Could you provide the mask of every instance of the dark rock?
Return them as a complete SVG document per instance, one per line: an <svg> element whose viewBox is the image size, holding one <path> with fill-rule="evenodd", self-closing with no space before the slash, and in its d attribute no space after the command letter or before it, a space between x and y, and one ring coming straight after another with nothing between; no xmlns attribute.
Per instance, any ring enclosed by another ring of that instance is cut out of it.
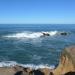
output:
<svg viewBox="0 0 75 75"><path fill-rule="evenodd" d="M53 72L50 72L50 75L54 75Z"/></svg>
<svg viewBox="0 0 75 75"><path fill-rule="evenodd" d="M21 71L19 71L14 74L15 75L23 75L23 72Z"/></svg>
<svg viewBox="0 0 75 75"><path fill-rule="evenodd" d="M66 32L62 32L59 34L66 36L68 34Z"/></svg>
<svg viewBox="0 0 75 75"><path fill-rule="evenodd" d="M45 36L50 36L50 34L46 33L42 33L44 37Z"/></svg>
<svg viewBox="0 0 75 75"><path fill-rule="evenodd" d="M30 75L44 75L44 73L39 70L34 70L30 72Z"/></svg>
<svg viewBox="0 0 75 75"><path fill-rule="evenodd" d="M22 69L26 72L28 72L27 69L29 68L24 68Z"/></svg>
<svg viewBox="0 0 75 75"><path fill-rule="evenodd" d="M69 72L64 75L75 75L75 72Z"/></svg>

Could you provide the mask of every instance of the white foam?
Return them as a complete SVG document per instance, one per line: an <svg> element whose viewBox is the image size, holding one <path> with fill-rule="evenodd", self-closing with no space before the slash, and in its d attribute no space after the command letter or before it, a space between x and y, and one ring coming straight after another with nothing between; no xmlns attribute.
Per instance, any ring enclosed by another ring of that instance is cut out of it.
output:
<svg viewBox="0 0 75 75"><path fill-rule="evenodd" d="M30 33L22 32L22 33L10 34L2 37L13 38L37 38L43 35L39 32L34 33Z"/></svg>
<svg viewBox="0 0 75 75"><path fill-rule="evenodd" d="M27 68L37 69L44 68L54 69L56 67L54 65L50 65L50 66L46 64L47 65L40 64L40 65L28 64L20 64L14 61L7 61L3 62L0 62L0 67L13 67L17 65Z"/></svg>
<svg viewBox="0 0 75 75"><path fill-rule="evenodd" d="M3 61L5 62L0 62L0 67L8 67L17 65L17 63L13 61Z"/></svg>
<svg viewBox="0 0 75 75"><path fill-rule="evenodd" d="M17 39L26 38L32 38L30 39L34 38L38 38L42 36L43 36L43 32L22 32L21 33L17 33L6 35L2 36L8 38L19 38ZM49 32L44 32L45 33L51 34L49 35L52 36L56 35L58 31L51 31Z"/></svg>
<svg viewBox="0 0 75 75"><path fill-rule="evenodd" d="M50 65L50 66L46 64L47 65L40 64L40 65L28 64L24 65L22 64L21 66L30 68L35 69L45 68L54 69L56 67L54 65Z"/></svg>
<svg viewBox="0 0 75 75"><path fill-rule="evenodd" d="M49 33L51 37L52 36L53 36L57 34L59 32L57 31L52 31Z"/></svg>

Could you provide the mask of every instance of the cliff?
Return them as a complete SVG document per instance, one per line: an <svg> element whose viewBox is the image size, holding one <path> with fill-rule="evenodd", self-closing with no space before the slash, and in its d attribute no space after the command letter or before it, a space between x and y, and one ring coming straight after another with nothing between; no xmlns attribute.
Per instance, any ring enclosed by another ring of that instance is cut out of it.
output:
<svg viewBox="0 0 75 75"><path fill-rule="evenodd" d="M30 68L25 68L21 66L15 65L17 66L11 67L6 67L0 68L0 75L75 75L75 46L70 46L72 47L65 48L61 54L60 60L59 64L57 68L53 70L47 68L39 69L35 70Z"/></svg>
<svg viewBox="0 0 75 75"><path fill-rule="evenodd" d="M74 71L75 73L75 46L73 46L65 48L61 54L61 56L59 64L57 68L53 71L54 73L54 75L66 75L67 73L73 73L75 75ZM71 75L72 74L70 74L70 75Z"/></svg>

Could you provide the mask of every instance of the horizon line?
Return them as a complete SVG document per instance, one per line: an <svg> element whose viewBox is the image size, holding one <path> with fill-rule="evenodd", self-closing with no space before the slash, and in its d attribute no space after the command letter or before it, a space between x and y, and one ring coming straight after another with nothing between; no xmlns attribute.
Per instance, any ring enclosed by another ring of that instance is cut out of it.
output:
<svg viewBox="0 0 75 75"><path fill-rule="evenodd" d="M19 24L17 25L24 24L34 24L32 25L37 24L41 24L39 25L44 24L52 24L50 25L59 24L57 25L63 24L68 25L68 23L53 23L55 24L51 23L0 23L1 24ZM69 25L71 24L70 22ZM73 24L72 23L72 25L73 25Z"/></svg>

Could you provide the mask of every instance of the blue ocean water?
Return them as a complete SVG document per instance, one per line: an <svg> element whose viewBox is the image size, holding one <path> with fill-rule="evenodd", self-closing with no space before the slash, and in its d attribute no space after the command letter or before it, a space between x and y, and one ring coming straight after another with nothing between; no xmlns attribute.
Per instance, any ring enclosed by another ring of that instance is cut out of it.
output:
<svg viewBox="0 0 75 75"><path fill-rule="evenodd" d="M73 24L53 24L55 25L51 24L0 24L0 60L1 64L3 62L10 61L14 62L12 61L22 64L27 64L42 65L40 64L45 65L56 65L58 64L61 53L65 46L66 47L70 45L75 45L75 25ZM43 32L51 34L49 35L51 36L42 36L42 34ZM69 34L67 35L60 35L61 32L65 32Z"/></svg>

